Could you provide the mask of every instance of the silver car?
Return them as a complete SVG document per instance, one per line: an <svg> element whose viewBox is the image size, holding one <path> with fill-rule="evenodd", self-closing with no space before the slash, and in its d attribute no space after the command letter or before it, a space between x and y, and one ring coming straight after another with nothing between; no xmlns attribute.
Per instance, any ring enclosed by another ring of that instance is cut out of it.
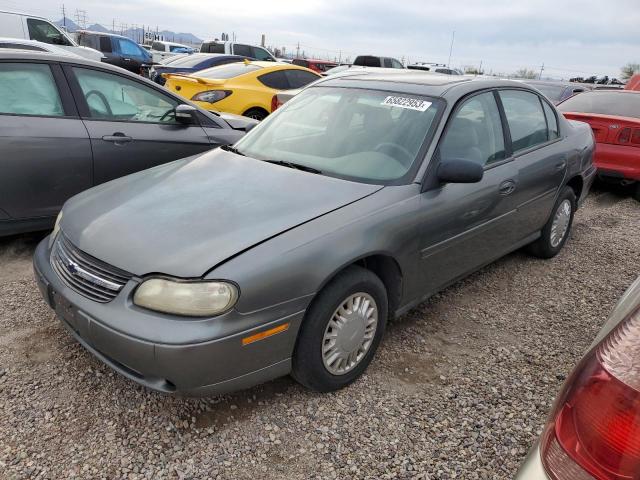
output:
<svg viewBox="0 0 640 480"><path fill-rule="evenodd" d="M605 325L579 364L566 381L556 401L540 440L535 444L515 480L616 480L640 478L640 276L630 287L619 301Z"/></svg>
<svg viewBox="0 0 640 480"><path fill-rule="evenodd" d="M456 280L522 246L541 259L554 257L568 240L574 212L586 195L594 177L592 132L587 124L567 122L537 91L516 82L455 80L407 71L390 74L373 70L365 74L325 79L298 94L233 146L151 169L94 188L67 201L55 232L38 246L33 263L43 296L72 334L91 352L122 374L157 391L214 394L249 386L291 373L301 384L321 392L348 386L368 367L382 338L388 317L398 316Z"/></svg>

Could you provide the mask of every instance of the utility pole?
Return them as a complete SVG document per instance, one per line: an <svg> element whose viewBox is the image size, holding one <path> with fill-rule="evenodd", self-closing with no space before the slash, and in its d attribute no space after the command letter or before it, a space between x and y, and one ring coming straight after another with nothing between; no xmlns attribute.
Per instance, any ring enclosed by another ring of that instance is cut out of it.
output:
<svg viewBox="0 0 640 480"><path fill-rule="evenodd" d="M452 33L452 37L451 42L449 56L447 67L450 68L450 64L451 60L453 45L454 45L455 33L455 29Z"/></svg>
<svg viewBox="0 0 640 480"><path fill-rule="evenodd" d="M299 54L300 46L299 42L297 43L296 54L296 58L299 58Z"/></svg>
<svg viewBox="0 0 640 480"><path fill-rule="evenodd" d="M66 15L65 8L64 4L62 4L62 8L63 22L63 26L66 32Z"/></svg>
<svg viewBox="0 0 640 480"><path fill-rule="evenodd" d="M87 14L86 10L82 10L76 9L75 15L75 19L78 26L82 29L86 29L87 15Z"/></svg>
<svg viewBox="0 0 640 480"><path fill-rule="evenodd" d="M542 74L544 70L544 63L543 63L540 70L539 78L541 81L542 77Z"/></svg>
<svg viewBox="0 0 640 480"><path fill-rule="evenodd" d="M481 59L480 64L480 66L478 72L479 75L483 74L482 73L482 65L483 61Z"/></svg>

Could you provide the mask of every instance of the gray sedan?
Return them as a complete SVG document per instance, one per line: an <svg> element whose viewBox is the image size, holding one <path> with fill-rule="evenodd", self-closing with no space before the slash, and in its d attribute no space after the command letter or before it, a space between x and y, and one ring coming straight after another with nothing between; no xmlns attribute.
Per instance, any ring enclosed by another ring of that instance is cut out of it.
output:
<svg viewBox="0 0 640 480"><path fill-rule="evenodd" d="M515 480L588 480L637 479L640 471L640 342L640 276L621 298L590 348L566 382L554 406L540 441L536 443L517 475Z"/></svg>
<svg viewBox="0 0 640 480"><path fill-rule="evenodd" d="M0 214L0 236L28 231L51 228L64 202L72 196L95 185L150 167L209 150L219 145L233 143L244 135L246 128L255 125L256 121L232 115L217 115L203 110L147 80L116 67L68 55L21 51L5 51L0 54Z"/></svg>
<svg viewBox="0 0 640 480"><path fill-rule="evenodd" d="M160 391L214 394L246 387L291 373L305 387L328 392L349 385L368 367L381 340L388 318L398 316L453 282L522 246L538 257L553 258L567 241L575 210L587 194L594 176L592 133L587 124L567 122L540 93L518 82L442 78L415 72L373 72L326 79L300 93L233 146L164 165L105 184L78 195L65 205L54 232L38 246L34 260L36 278L44 297L74 337L105 363L134 381Z"/></svg>

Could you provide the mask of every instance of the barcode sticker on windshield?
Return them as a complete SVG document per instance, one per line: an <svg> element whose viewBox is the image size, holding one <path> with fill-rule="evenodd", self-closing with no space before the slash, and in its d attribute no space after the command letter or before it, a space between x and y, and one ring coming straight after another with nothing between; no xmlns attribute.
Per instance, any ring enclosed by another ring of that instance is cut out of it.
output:
<svg viewBox="0 0 640 480"><path fill-rule="evenodd" d="M389 106L410 109L423 112L427 110L432 104L432 102L425 101L411 98L403 97L389 96L380 104Z"/></svg>

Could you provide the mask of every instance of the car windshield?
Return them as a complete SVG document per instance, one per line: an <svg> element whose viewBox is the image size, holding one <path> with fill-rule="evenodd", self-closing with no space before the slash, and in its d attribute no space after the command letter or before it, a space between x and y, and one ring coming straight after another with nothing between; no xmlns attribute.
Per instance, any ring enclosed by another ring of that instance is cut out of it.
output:
<svg viewBox="0 0 640 480"><path fill-rule="evenodd" d="M562 112L572 112L589 113L636 118L640 118L640 93L633 93L610 91L602 91L598 92L587 92L576 95L570 98L558 105L558 110Z"/></svg>
<svg viewBox="0 0 640 480"><path fill-rule="evenodd" d="M432 127L441 102L433 98L371 90L328 87L307 88L286 104L272 117L265 121L236 144L238 151L245 155L262 160L294 164L332 176L373 183L384 183L402 178L413 166L419 151Z"/></svg>
<svg viewBox="0 0 640 480"><path fill-rule="evenodd" d="M548 99L555 103L560 101L565 90L565 86L561 85L537 84L531 84L531 86L535 88L545 95Z"/></svg>
<svg viewBox="0 0 640 480"><path fill-rule="evenodd" d="M239 62L225 65L218 66L203 70L197 73L197 76L202 78L217 79L227 79L232 78L254 71L261 69L261 66Z"/></svg>

